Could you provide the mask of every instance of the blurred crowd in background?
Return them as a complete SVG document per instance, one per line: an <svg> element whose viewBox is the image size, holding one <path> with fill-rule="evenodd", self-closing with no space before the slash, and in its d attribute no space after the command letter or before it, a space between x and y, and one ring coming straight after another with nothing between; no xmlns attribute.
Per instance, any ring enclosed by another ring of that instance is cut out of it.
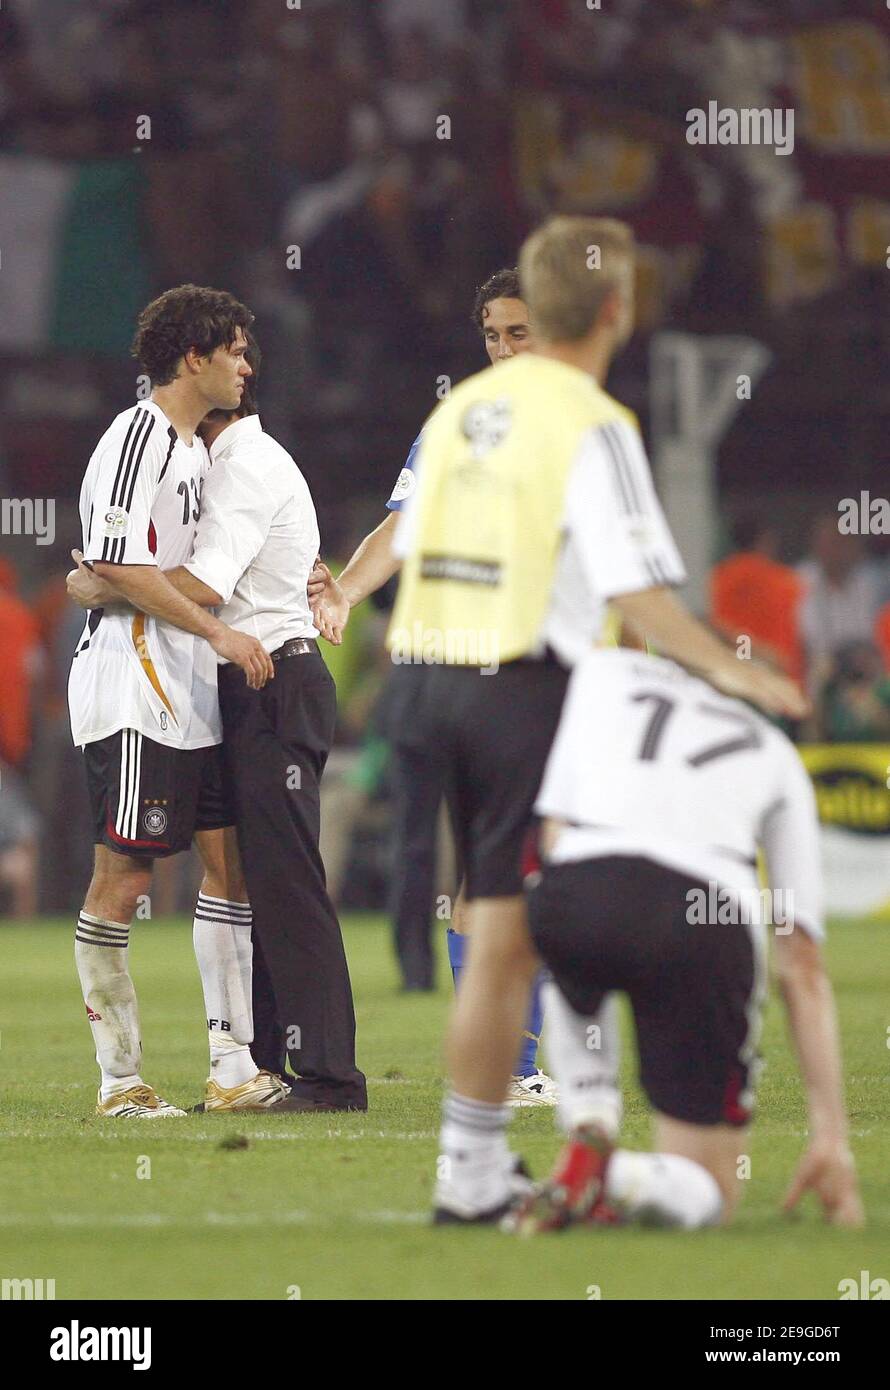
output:
<svg viewBox="0 0 890 1390"><path fill-rule="evenodd" d="M96 438L139 389L129 345L136 313L157 291L187 280L231 289L253 308L264 353L263 422L296 456L317 500L325 559L342 563L377 521L410 445L446 377L454 382L485 364L469 315L476 285L515 258L527 230L551 210L615 214L633 224L639 241L638 330L609 382L648 427L649 344L659 331L750 335L771 349L772 363L719 449L718 486L725 541L711 578L711 621L806 682L815 699L805 738L890 741L890 538L840 533L839 499L887 494L890 319L890 10L860 0L601 0L324 0L11 0L0 9L0 497L55 499L55 543L0 536L0 912L66 911L79 905L91 847L79 753L70 747L64 685L81 618L64 597L80 479ZM343 906L382 906L388 876L385 596L355 612L342 648L330 652L340 699L340 729L330 779L328 867ZM795 110L795 150L784 157L765 147L687 144L686 113L709 103ZM156 913L189 897L194 867L167 864L156 887Z"/></svg>

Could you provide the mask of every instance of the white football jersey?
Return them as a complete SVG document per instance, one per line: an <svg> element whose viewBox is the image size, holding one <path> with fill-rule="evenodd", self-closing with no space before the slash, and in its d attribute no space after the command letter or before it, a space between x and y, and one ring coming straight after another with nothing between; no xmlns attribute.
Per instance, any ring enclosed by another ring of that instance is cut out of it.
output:
<svg viewBox="0 0 890 1390"><path fill-rule="evenodd" d="M726 696L669 661L622 649L592 651L574 670L536 806L538 814L567 822L549 858L555 863L611 855L641 855L753 902L758 893L757 850L763 849L774 904L814 937L823 936L823 902L817 813L811 782L793 745L780 730L746 704Z"/></svg>
<svg viewBox="0 0 890 1390"><path fill-rule="evenodd" d="M123 605L90 613L72 661L68 692L72 734L78 747L103 738L123 728L134 728L157 742L189 750L222 742L216 680L216 654L205 640ZM119 414L94 449L79 495L85 559L123 565L156 565L163 570L183 565L191 556L200 508L202 484L209 461L203 442L196 436L190 447L185 445L160 407L149 399Z"/></svg>

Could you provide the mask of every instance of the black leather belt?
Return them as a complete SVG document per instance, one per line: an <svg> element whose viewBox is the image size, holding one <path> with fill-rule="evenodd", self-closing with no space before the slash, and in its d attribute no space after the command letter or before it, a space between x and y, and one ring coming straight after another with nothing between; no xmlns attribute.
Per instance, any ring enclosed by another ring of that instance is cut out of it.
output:
<svg viewBox="0 0 890 1390"><path fill-rule="evenodd" d="M270 654L273 661L279 661L294 656L316 652L318 648L315 639L298 638L289 640Z"/></svg>

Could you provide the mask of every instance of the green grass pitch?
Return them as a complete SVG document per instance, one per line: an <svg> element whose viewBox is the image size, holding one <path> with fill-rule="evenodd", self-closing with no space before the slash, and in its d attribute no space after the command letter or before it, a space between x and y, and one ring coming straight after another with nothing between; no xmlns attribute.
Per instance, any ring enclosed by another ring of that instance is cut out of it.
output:
<svg viewBox="0 0 890 1390"><path fill-rule="evenodd" d="M841 1010L852 1134L870 1220L864 1233L826 1229L810 1203L796 1220L776 1210L804 1139L805 1111L779 1007L773 998L767 1012L759 1112L750 1147L751 1175L739 1219L731 1230L691 1234L601 1229L521 1242L491 1230L432 1230L427 1223L442 1086L439 1050L451 987L443 959L439 995L399 995L386 925L377 917L355 917L344 923L358 1009L360 1060L370 1079L371 1110L367 1115L198 1117L152 1123L100 1121L93 1114L96 1069L74 969L71 922L0 927L4 966L0 988L0 1277L55 1279L56 1299L589 1299L794 1299L836 1300L843 1278L890 1277L890 1087L890 926L872 923L837 924L830 936L829 960ZM201 1096L207 1066L201 995L187 922L139 923L130 954L142 1010L146 1078L171 1101L193 1105ZM557 1148L551 1111L518 1112L511 1137L538 1175L546 1170ZM648 1124L628 1059L627 1143L646 1145Z"/></svg>

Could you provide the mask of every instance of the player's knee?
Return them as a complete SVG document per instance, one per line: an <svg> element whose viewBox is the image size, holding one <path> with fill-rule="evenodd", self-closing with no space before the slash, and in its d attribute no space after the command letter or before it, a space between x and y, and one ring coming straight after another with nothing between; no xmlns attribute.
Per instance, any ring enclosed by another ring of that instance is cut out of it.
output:
<svg viewBox="0 0 890 1390"><path fill-rule="evenodd" d="M97 854L93 875L84 905L86 911L92 915L116 922L129 923L135 915L140 898L148 894L151 884L152 866L123 856L116 856L113 860Z"/></svg>

